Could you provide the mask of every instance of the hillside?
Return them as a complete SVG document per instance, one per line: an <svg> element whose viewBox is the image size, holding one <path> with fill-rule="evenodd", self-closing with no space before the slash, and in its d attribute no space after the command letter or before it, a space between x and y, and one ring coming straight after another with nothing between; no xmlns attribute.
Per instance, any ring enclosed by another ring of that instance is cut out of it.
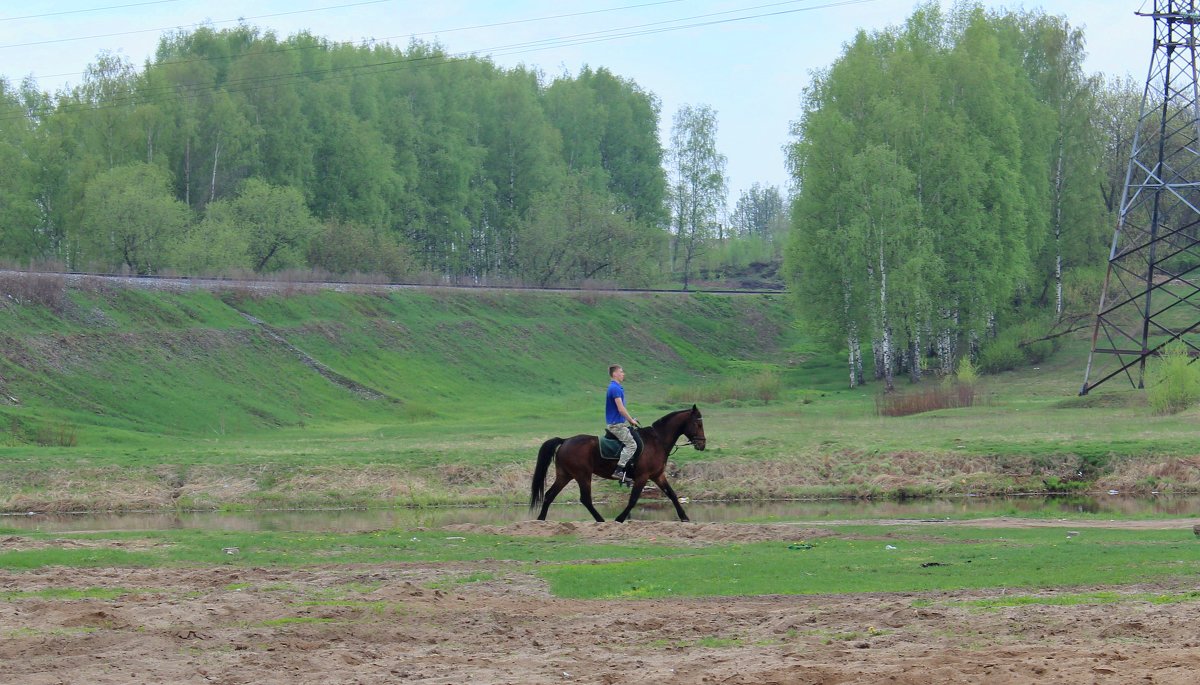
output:
<svg viewBox="0 0 1200 685"><path fill-rule="evenodd" d="M115 287L97 278L72 288L43 276L41 284L10 283L0 305L0 424L9 444L90 445L139 437L203 437L252 434L282 428L415 422L429 419L450 422L513 420L556 406L594 408L587 394L602 386L609 362L626 364L639 397L659 396L666 387L726 372L731 361L763 360L779 350L791 328L783 297L664 294L558 293L435 290L356 294L285 289L270 295L243 289L167 292Z"/></svg>

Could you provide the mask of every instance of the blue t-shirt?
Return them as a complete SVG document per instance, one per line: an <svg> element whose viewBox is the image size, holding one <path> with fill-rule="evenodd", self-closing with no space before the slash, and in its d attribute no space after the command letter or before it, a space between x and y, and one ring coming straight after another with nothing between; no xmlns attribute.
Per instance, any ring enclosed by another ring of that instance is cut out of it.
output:
<svg viewBox="0 0 1200 685"><path fill-rule="evenodd" d="M623 387L616 380L612 380L607 389L605 405L606 419L606 424L624 423L625 419L620 413L617 408L615 400L620 397L624 404L624 396Z"/></svg>

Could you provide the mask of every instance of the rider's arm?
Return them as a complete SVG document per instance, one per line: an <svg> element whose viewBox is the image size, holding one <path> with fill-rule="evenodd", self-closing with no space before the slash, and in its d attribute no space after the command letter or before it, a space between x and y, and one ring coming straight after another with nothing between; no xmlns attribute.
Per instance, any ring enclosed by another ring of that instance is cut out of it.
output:
<svg viewBox="0 0 1200 685"><path fill-rule="evenodd" d="M622 398L618 397L614 399L614 401L619 413L632 425L638 425L637 421L630 415L625 406Z"/></svg>

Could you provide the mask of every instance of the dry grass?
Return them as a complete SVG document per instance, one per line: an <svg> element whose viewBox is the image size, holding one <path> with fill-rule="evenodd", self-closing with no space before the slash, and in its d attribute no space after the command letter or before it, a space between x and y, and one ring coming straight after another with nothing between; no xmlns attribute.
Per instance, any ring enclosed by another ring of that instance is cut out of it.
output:
<svg viewBox="0 0 1200 685"><path fill-rule="evenodd" d="M880 416L900 417L942 409L974 406L978 393L974 384L956 383L951 385L923 385L907 390L876 395L876 412Z"/></svg>
<svg viewBox="0 0 1200 685"><path fill-rule="evenodd" d="M18 304L44 306L57 314L61 314L65 311L68 301L66 294L66 277L57 273L36 273L0 272L0 296Z"/></svg>
<svg viewBox="0 0 1200 685"><path fill-rule="evenodd" d="M0 481L0 509L11 512L34 511L56 513L95 511L149 511L170 509L175 505L174 488L148 472L134 473L118 468L78 469L68 471L57 470L41 474L39 482L30 484L8 480Z"/></svg>

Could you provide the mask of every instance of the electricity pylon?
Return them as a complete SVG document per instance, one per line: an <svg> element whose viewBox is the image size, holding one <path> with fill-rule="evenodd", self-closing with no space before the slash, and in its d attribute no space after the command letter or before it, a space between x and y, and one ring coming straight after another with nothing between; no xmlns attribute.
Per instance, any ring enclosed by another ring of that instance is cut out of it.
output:
<svg viewBox="0 0 1200 685"><path fill-rule="evenodd" d="M1154 0L1154 12L1136 14L1154 19L1154 50L1134 134L1122 199L1080 396L1107 380L1124 374L1134 387L1143 388L1146 360L1171 341L1182 340L1194 357L1200 347L1200 267L1200 115L1196 60L1198 0Z"/></svg>

